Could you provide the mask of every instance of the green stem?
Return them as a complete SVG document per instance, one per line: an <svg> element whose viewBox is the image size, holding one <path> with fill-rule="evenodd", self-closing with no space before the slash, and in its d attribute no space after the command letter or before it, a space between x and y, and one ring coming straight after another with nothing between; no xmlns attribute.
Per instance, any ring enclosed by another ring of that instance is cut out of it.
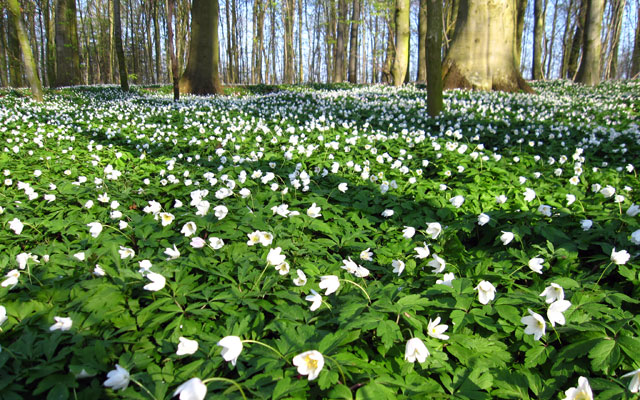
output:
<svg viewBox="0 0 640 400"><path fill-rule="evenodd" d="M596 282L596 285L598 285L600 281L603 277L605 273L612 264L612 262L610 262L603 271L600 276Z"/></svg>
<svg viewBox="0 0 640 400"><path fill-rule="evenodd" d="M24 226L27 226L37 231L38 233L38 234L42 235L42 232L33 225L27 223L23 223Z"/></svg>
<svg viewBox="0 0 640 400"><path fill-rule="evenodd" d="M247 399L242 388L238 383L233 380L225 378L219 377L213 377L207 379L203 381L203 384L214 381L219 381L229 383L233 385L238 389L241 394L243 399L245 400Z"/></svg>
<svg viewBox="0 0 640 400"><path fill-rule="evenodd" d="M129 379L145 391L152 399L157 400L157 398L143 385L135 379L132 377Z"/></svg>
<svg viewBox="0 0 640 400"><path fill-rule="evenodd" d="M279 357L288 362L283 354L281 353L273 347L265 343L255 340L247 339L240 341L243 343L251 343L258 344L267 348L278 354Z"/></svg>
<svg viewBox="0 0 640 400"><path fill-rule="evenodd" d="M333 362L337 367L342 378L342 381L344 385L346 385L346 381L345 376L343 372L339 363L334 359L333 358L326 355L323 355L323 356Z"/></svg>
<svg viewBox="0 0 640 400"><path fill-rule="evenodd" d="M349 283L359 288L364 294L368 300L368 301L370 305L371 301L370 297L366 291L362 286L357 283L347 279L339 279L339 281L341 281Z"/></svg>
<svg viewBox="0 0 640 400"><path fill-rule="evenodd" d="M555 333L557 338L560 345L562 344L561 341L559 334L556 329L554 325L552 325L552 328Z"/></svg>
<svg viewBox="0 0 640 400"><path fill-rule="evenodd" d="M515 270L510 274L507 276L510 277L514 274L520 270L525 266L523 265L520 266L520 267Z"/></svg>
<svg viewBox="0 0 640 400"><path fill-rule="evenodd" d="M269 266L269 264L267 263L261 273L257 280L255 281L253 286L251 290L252 292L255 289L258 284L258 283L262 278L266 270Z"/></svg>

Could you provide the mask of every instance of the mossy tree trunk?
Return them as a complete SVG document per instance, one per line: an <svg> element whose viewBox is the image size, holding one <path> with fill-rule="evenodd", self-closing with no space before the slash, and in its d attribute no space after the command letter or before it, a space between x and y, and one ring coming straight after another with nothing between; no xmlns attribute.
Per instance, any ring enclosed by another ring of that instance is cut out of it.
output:
<svg viewBox="0 0 640 400"><path fill-rule="evenodd" d="M11 13L9 13L9 17L7 20L7 49L9 73L9 84L13 87L23 87L24 85L20 59L21 57L20 46L15 25L15 19L11 17Z"/></svg>
<svg viewBox="0 0 640 400"><path fill-rule="evenodd" d="M24 70L32 92L32 97L37 101L43 101L43 89L37 72L37 68L28 36L22 17L20 6L17 0L8 0L9 17L12 21L12 25L15 29L21 52L21 56Z"/></svg>
<svg viewBox="0 0 640 400"><path fill-rule="evenodd" d="M179 82L180 92L203 95L210 94L223 94L219 73L219 48L218 33L219 9L218 0L194 0L192 6L191 39L189 45L189 55L186 68Z"/></svg>
<svg viewBox="0 0 640 400"><path fill-rule="evenodd" d="M442 16L442 0L428 0L427 9L427 19L428 31L426 36L427 76L427 107L428 113L432 116L436 116L442 111L443 105L442 66L441 54L442 44L443 21Z"/></svg>
<svg viewBox="0 0 640 400"><path fill-rule="evenodd" d="M533 92L529 85L524 81L515 62L516 42L516 7L515 0L461 0L456 23L456 28L449 52L443 63L443 85L445 89L454 88L464 88L482 90L518 91Z"/></svg>
<svg viewBox="0 0 640 400"><path fill-rule="evenodd" d="M587 0L587 16L585 22L584 34L582 42L582 57L575 81L581 83L589 85L597 85L600 81L601 38L600 38L604 8L604 0Z"/></svg>
<svg viewBox="0 0 640 400"><path fill-rule="evenodd" d="M55 14L55 28L56 60L57 64L56 71L56 86L69 86L79 84L81 80L80 63L77 26L76 9L76 4L75 0L57 0Z"/></svg>
<svg viewBox="0 0 640 400"><path fill-rule="evenodd" d="M395 37L395 55L392 69L393 83L394 86L400 86L404 83L409 61L410 18L410 0L396 0L395 15L395 28L396 32Z"/></svg>

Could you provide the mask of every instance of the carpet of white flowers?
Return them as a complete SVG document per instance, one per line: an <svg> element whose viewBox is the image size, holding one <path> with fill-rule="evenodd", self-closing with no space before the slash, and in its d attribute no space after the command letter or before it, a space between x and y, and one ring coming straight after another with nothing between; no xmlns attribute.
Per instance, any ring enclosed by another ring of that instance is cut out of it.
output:
<svg viewBox="0 0 640 400"><path fill-rule="evenodd" d="M101 398L297 398L622 399L637 398L640 382L640 184L640 81L630 81L587 88L564 82L537 84L538 95L452 91L445 94L445 115L435 119L426 114L426 92L416 87L281 87L279 91L206 98L184 97L178 104L156 91L139 88L126 96L115 87L66 89L49 93L41 105L14 91L0 92L0 392L2 398L92 399Z"/></svg>

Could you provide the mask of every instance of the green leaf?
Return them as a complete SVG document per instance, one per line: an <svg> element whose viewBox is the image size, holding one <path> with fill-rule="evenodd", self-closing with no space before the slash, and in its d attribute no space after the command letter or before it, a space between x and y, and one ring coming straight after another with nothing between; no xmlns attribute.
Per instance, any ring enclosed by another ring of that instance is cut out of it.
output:
<svg viewBox="0 0 640 400"><path fill-rule="evenodd" d="M385 320L380 322L376 330L377 336L381 338L384 348L388 350L393 346L395 341L402 339L402 338L399 326L394 322L389 320Z"/></svg>

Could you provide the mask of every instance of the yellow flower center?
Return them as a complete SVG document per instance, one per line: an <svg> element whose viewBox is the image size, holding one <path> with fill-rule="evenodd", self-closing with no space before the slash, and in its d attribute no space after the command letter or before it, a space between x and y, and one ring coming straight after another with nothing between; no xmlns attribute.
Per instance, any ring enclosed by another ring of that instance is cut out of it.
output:
<svg viewBox="0 0 640 400"><path fill-rule="evenodd" d="M311 356L307 355L304 360L305 360L308 369L313 370L317 369L318 363L318 361L314 359L313 359L309 357Z"/></svg>

